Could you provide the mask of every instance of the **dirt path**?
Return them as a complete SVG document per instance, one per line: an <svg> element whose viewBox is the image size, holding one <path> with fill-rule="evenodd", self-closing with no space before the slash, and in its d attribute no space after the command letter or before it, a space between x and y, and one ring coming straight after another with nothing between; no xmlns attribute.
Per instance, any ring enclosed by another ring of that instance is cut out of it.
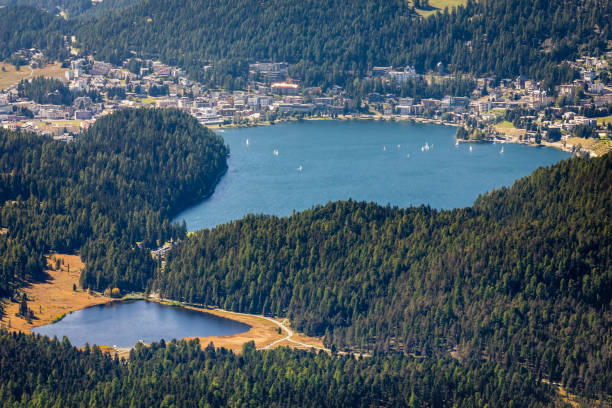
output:
<svg viewBox="0 0 612 408"><path fill-rule="evenodd" d="M294 332L283 323L289 321L286 319L280 322L271 318L263 317L264 318L275 323L283 330L287 333L287 336L281 339L275 341L259 349L263 349L261 350L269 349L282 342L285 341L307 348L310 348L327 352L331 352L332 351L324 347L320 347L312 344L309 344L293 340Z"/></svg>
<svg viewBox="0 0 612 408"><path fill-rule="evenodd" d="M295 334L290 328L286 326L287 319L280 321L266 316L249 314L229 311L221 309L213 309L213 310L227 314L237 316L242 316L252 318L257 318L266 320L274 324L286 333L286 336L275 340L263 346L256 348L259 350L266 350L282 345L279 343L288 343L297 345L306 348L310 348L327 352L331 351L324 347L320 339L311 337L299 336L306 339L310 343L294 340L293 338Z"/></svg>

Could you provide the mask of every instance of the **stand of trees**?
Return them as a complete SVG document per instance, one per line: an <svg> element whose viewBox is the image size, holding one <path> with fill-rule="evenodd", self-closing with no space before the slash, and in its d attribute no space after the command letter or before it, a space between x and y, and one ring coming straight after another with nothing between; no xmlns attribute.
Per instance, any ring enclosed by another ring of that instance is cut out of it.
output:
<svg viewBox="0 0 612 408"><path fill-rule="evenodd" d="M267 1L263 3L252 0L229 2L208 0L178 1L146 0L125 11L104 17L96 24L79 28L78 37L82 47L105 60L126 59L133 50L144 56L158 55L167 63L183 67L196 79L223 84L224 78L216 75L245 74L246 62L253 60L287 61L294 64L292 74L308 84L319 85L346 84L376 65L414 65L418 71L434 70L440 61L449 72L466 72L480 75L489 73L502 77L524 74L537 79L549 80L558 74L555 66L565 59L587 52L603 53L611 34L612 6L608 1L598 0L557 2L553 0L509 0L485 2L468 1L467 6L445 11L426 19L419 18L407 1L400 0L386 1L372 0L359 2L343 0L309 1ZM201 70L208 61L223 66L225 73Z"/></svg>
<svg viewBox="0 0 612 408"><path fill-rule="evenodd" d="M395 83L379 78L367 78L360 80L355 80L347 85L347 92L355 98L360 99L366 97L368 93L373 92L384 94L392 93L404 97L413 97L417 101L426 98L433 98L442 99L445 95L458 96L469 96L476 87L476 82L471 78L461 78L443 79L438 82L432 81L430 82L422 78L408 80L402 84Z"/></svg>
<svg viewBox="0 0 612 408"><path fill-rule="evenodd" d="M0 399L5 407L35 406L40 407L152 407L380 407L535 407L563 406L554 400L554 392L525 368L509 367L494 363L461 363L448 357L437 360L426 360L395 355L359 358L291 350L284 348L261 352L255 351L253 343L246 344L240 355L224 350L207 347L203 350L197 341L161 342L147 347L139 344L131 352L129 362L110 357L95 347L86 347L82 352L71 346L68 341L20 334L10 334L0 331Z"/></svg>
<svg viewBox="0 0 612 408"><path fill-rule="evenodd" d="M90 0L0 0L0 6L29 6L46 11L52 14L56 14L63 12L69 18L91 18L107 12L120 9L134 4L138 0L106 0L98 2L93 2Z"/></svg>
<svg viewBox="0 0 612 408"><path fill-rule="evenodd" d="M243 87L249 62L257 60L286 61L293 64L291 75L307 84L325 87L336 84L348 86L356 78L362 78L375 65L405 66L410 63L420 72L441 68L448 72L509 77L521 74L544 81L547 89L557 83L573 79L575 72L567 65L558 65L564 60L591 53L598 55L604 52L611 38L612 4L605 0L530 0L468 1L466 5L437 13L427 19L418 16L409 2L402 0L320 0L314 1L288 0L241 0L229 2L218 0L144 0L130 7L106 14L94 20L65 22L59 18L31 9L8 7L0 10L0 22L7 21L7 35L0 37L1 58L8 58L11 52L30 44L46 47L47 38L56 38L58 27L63 27L63 34L75 34L82 50L95 55L97 59L118 64L131 57L159 58L167 64L182 67L193 79L231 89ZM60 54L61 43L53 41L58 48L52 56ZM213 69L203 70L209 64Z"/></svg>
<svg viewBox="0 0 612 408"><path fill-rule="evenodd" d="M236 311L288 316L297 329L313 335L324 335L325 344L339 349L412 353L428 357L444 355L453 350L466 359L488 360L530 367L539 378L546 377L586 395L612 395L612 357L608 350L612 337L609 324L612 280L612 239L610 205L612 201L612 153L598 159L572 159L536 172L508 187L480 197L471 208L440 212L427 207L400 209L350 201L331 203L285 218L253 216L194 234L170 252L165 269L157 275L154 286L165 297L217 306Z"/></svg>
<svg viewBox="0 0 612 408"><path fill-rule="evenodd" d="M37 48L44 52L45 56L52 60L62 60L70 54L64 47L64 36L70 31L71 27L70 23L48 13L29 7L19 6L17 7L6 7L0 8L0 60L9 60L16 51L23 49Z"/></svg>
<svg viewBox="0 0 612 408"><path fill-rule="evenodd" d="M116 287L122 290L144 290L156 266L148 250L172 238L183 238L186 226L170 223L171 217L180 210L210 194L226 168L227 149L220 138L200 125L190 116L177 110L120 110L101 119L70 144L26 133L15 133L0 128L0 226L6 228L0 239L0 296L9 296L22 281L42 278L45 263L43 254L52 251L72 253L79 250L87 265L81 276L81 286L101 291L108 287Z"/></svg>
<svg viewBox="0 0 612 408"><path fill-rule="evenodd" d="M40 76L34 78L31 80L22 80L18 85L19 96L28 98L40 104L72 105L73 96L67 86L61 81L57 79L47 78Z"/></svg>

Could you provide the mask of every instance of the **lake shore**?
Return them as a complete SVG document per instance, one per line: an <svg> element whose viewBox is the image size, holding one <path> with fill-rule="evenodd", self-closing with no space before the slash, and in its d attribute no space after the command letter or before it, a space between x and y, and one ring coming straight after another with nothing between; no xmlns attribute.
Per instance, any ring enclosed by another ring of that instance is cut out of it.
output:
<svg viewBox="0 0 612 408"><path fill-rule="evenodd" d="M0 322L0 326L5 328L10 332L23 332L30 333L32 328L49 324L59 319L65 314L92 306L110 302L112 299L95 293L78 289L73 291L73 285L79 286L79 280L84 264L78 255L52 254L47 257L48 268L45 270L49 277L46 281L33 283L29 283L23 287L23 291L26 295L28 308L32 310L34 318L29 321L22 317L16 316L19 309L19 302L13 302L8 299L2 300L5 308L5 313ZM55 264L58 260L61 265L58 270Z"/></svg>
<svg viewBox="0 0 612 408"><path fill-rule="evenodd" d="M211 125L206 127L222 132L226 129L231 129L264 126L272 126L278 123L309 121L322 121L326 120L339 121L390 121L439 125L457 127L462 126L462 124L453 122L449 122L438 119L431 119L419 117L394 115L339 115L335 117L329 116L315 116L300 118L291 117L278 119L274 122L265 121L251 122L239 124L221 125ZM502 143L520 144L535 147L540 147L542 146L555 148L570 153L576 153L576 148L592 157L596 157L602 154L590 143L585 139L577 141L561 142L542 142L538 144L519 140L518 138L513 138ZM488 142L494 142L491 140L476 141L472 140L458 140L461 142L473 143Z"/></svg>
<svg viewBox="0 0 612 408"><path fill-rule="evenodd" d="M78 255L52 254L47 257L49 278L42 282L30 283L23 287L23 291L26 295L28 307L35 316L29 320L17 315L20 303L6 299L2 300L5 311L0 326L11 332L32 333L33 328L53 323L69 313L89 307L122 300L110 298L94 292L80 290L74 291L73 284L78 287L80 275L84 264ZM142 299L170 305L174 305L244 323L250 326L249 331L227 336L219 336L197 337L203 348L212 342L215 347L222 347L239 353L245 343L253 341L258 349L275 347L286 346L297 348L307 348L324 349L321 339L297 334L295 342L287 341L286 319L275 319L270 317L234 312L218 309L199 307L178 302L162 300L154 297L136 296L127 295L123 300ZM129 348L114 349L105 345L99 345L104 351L115 352L121 357L129 357ZM55 264L59 261L60 267L56 269ZM188 337L184 340L194 339L196 337Z"/></svg>
<svg viewBox="0 0 612 408"><path fill-rule="evenodd" d="M300 333L294 333L288 326L288 319L280 318L274 318L266 316L228 311L223 309L207 307L200 305L193 305L152 296L148 300L170 305L178 306L247 324L251 328L246 332L225 336L187 337L186 340L197 338L203 348L212 342L215 347L221 347L232 350L237 353L241 352L243 344L253 341L257 349L266 349L283 346L305 349L310 348L328 351L323 345L322 338L313 337Z"/></svg>

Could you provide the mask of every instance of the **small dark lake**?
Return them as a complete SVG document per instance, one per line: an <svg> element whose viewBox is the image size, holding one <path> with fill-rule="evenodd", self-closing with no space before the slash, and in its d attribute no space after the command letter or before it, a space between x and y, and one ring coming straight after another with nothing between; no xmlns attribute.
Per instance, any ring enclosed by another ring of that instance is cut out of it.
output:
<svg viewBox="0 0 612 408"><path fill-rule="evenodd" d="M116 302L91 307L70 313L58 322L32 329L34 333L61 338L66 335L74 346L83 347L85 343L120 347L125 348L132 347L140 340L146 343L156 342L162 339L166 341L194 336L221 336L237 334L248 331L251 327L246 324L198 311L146 301L145 300Z"/></svg>

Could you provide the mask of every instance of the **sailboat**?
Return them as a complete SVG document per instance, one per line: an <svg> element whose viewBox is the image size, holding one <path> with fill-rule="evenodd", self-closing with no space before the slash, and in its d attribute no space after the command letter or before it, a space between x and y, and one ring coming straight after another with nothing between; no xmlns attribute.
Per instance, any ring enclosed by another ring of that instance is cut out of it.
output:
<svg viewBox="0 0 612 408"><path fill-rule="evenodd" d="M303 169L302 165L299 165L299 167L297 169L300 173Z"/></svg>
<svg viewBox="0 0 612 408"><path fill-rule="evenodd" d="M469 150L471 153L473 149L472 150L472 146L471 147L470 145Z"/></svg>
<svg viewBox="0 0 612 408"><path fill-rule="evenodd" d="M278 150L276 149L275 148L273 152L274 156L278 156L279 154Z"/></svg>
<svg viewBox="0 0 612 408"><path fill-rule="evenodd" d="M503 145L500 151L500 154L503 154L504 152L504 148Z"/></svg>
<svg viewBox="0 0 612 408"><path fill-rule="evenodd" d="M249 140L247 137L246 141L246 145L248 148L249 144Z"/></svg>

